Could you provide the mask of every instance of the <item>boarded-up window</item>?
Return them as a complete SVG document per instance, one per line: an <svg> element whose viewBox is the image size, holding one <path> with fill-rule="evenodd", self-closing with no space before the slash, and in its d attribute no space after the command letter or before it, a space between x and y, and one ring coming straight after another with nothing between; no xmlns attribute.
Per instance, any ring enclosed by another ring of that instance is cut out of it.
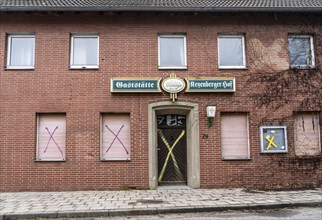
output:
<svg viewBox="0 0 322 220"><path fill-rule="evenodd" d="M321 153L320 138L319 115L318 113L301 113L303 114L299 114L295 115L294 127L295 143L295 154L298 155L316 155Z"/></svg>
<svg viewBox="0 0 322 220"><path fill-rule="evenodd" d="M222 159L247 159L251 156L249 154L249 150L248 123L248 118L246 113L222 113L221 116L221 141Z"/></svg>
<svg viewBox="0 0 322 220"><path fill-rule="evenodd" d="M37 129L37 160L46 161L54 161L65 160L66 138L66 115L58 113L54 114L38 114L37 120L38 124Z"/></svg>
<svg viewBox="0 0 322 220"><path fill-rule="evenodd" d="M102 119L101 150L101 160L130 160L130 114L119 114L107 113L102 115Z"/></svg>

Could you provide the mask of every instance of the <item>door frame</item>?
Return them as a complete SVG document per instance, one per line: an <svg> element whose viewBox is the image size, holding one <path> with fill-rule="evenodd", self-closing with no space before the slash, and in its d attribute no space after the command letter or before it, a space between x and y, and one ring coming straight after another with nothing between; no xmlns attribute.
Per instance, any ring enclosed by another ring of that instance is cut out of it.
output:
<svg viewBox="0 0 322 220"><path fill-rule="evenodd" d="M187 154L187 185L192 188L200 188L200 160L199 137L199 111L198 104L194 103L186 102L178 102L164 101L160 102L152 103L148 105L148 132L149 144L148 148L149 156L149 189L156 189L158 186L158 175L157 134L157 115L166 114L177 114L186 115Z"/></svg>

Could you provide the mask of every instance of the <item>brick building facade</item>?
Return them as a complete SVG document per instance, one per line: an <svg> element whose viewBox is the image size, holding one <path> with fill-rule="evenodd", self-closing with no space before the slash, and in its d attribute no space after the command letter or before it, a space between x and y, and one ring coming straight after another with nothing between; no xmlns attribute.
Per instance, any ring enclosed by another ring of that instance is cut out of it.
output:
<svg viewBox="0 0 322 220"><path fill-rule="evenodd" d="M321 187L322 177L321 142L321 117L322 16L317 11L285 13L276 11L256 13L252 12L180 12L139 10L135 12L118 10L85 12L53 11L48 10L23 12L2 7L0 17L0 58L2 65L0 73L0 191L34 190L38 191L145 188L153 189L163 184L183 184L195 188L243 187L248 188L288 188ZM125 83L135 78L147 81L156 78L162 83L173 73L183 85L184 89L177 93L177 100L171 100L163 87L161 92L138 91L119 92L110 90L113 82L126 77ZM207 92L188 92L187 88L196 79L208 81L233 80L235 88L230 91L211 89ZM206 108L210 105L216 107L215 118L207 118ZM82 49L91 54L89 58L82 55ZM28 51L32 51L30 56L25 56Z"/></svg>

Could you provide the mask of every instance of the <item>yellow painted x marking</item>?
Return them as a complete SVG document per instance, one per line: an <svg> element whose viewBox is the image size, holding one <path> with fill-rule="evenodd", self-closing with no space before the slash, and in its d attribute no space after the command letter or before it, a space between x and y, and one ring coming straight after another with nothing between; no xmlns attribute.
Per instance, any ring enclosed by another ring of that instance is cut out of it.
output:
<svg viewBox="0 0 322 220"><path fill-rule="evenodd" d="M270 150L268 149L272 146L271 145L276 148L277 148L277 145L273 142L275 137L274 136L270 139L269 140L270 136L268 134L265 138L268 142L268 146L267 144L266 150Z"/></svg>
<svg viewBox="0 0 322 220"><path fill-rule="evenodd" d="M172 152L174 148L179 141L184 135L185 134L185 130L184 129L176 140L170 148L170 146L166 139L162 133L162 132L159 128L158 132L162 140L168 149L168 153L165 161L160 174L159 177L158 181L160 182L162 179L166 168L168 163L169 157L171 156L175 169L180 176L182 177L182 175L180 171L179 167L175 158L175 157Z"/></svg>

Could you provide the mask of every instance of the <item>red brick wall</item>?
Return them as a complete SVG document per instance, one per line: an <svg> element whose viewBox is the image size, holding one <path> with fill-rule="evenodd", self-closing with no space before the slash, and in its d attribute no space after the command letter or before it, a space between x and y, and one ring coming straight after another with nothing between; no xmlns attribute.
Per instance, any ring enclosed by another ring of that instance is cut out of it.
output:
<svg viewBox="0 0 322 220"><path fill-rule="evenodd" d="M322 57L322 31L321 16L259 15L246 14L236 15L172 15L167 13L153 14L117 14L113 15L83 14L30 14L15 13L0 15L0 61L3 65L0 70L0 191L11 191L34 190L39 191L62 190L119 189L130 187L148 188L148 103L169 100L169 94L111 94L109 81L111 77L167 77L173 70L158 70L157 65L158 52L157 41L157 33L179 32L187 34L188 70L175 71L178 77L236 77L237 92L233 93L178 94L178 100L199 103L201 188L234 187L265 188L292 188L321 186L322 178L322 165L321 156L306 158L295 157L293 140L292 113L297 110L300 100L308 94L297 94L278 110L274 111L269 106L260 106L252 96L256 91L265 93L263 83L258 82L248 83L253 74L272 68L278 72L288 68L287 37L289 33L307 33L314 34L317 66L321 69ZM100 162L100 116L101 112L126 112L131 113L132 132L131 161L107 162ZM36 113L65 112L67 119L67 139L66 162L35 162L36 152ZM249 112L250 147L251 160L241 161L221 161L220 138L220 112ZM98 32L100 45L99 70L69 70L70 52L70 35L74 32ZM6 33L34 32L36 36L35 70L5 70L7 46ZM217 62L217 33L237 32L245 34L247 66L248 70L219 70ZM260 154L259 125L286 125L288 129L289 152L285 154ZM205 111L206 104L217 104L217 116L212 127L208 129ZM300 110L321 111L321 106L315 105ZM203 134L208 134L208 139L202 139ZM321 74L321 70L314 74ZM320 112L320 124L322 119Z"/></svg>

